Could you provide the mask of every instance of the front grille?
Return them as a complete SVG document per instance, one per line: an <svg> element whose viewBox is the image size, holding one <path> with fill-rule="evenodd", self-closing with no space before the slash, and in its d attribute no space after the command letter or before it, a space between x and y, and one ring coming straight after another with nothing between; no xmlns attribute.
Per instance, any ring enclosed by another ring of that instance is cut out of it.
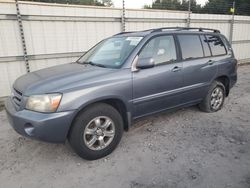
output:
<svg viewBox="0 0 250 188"><path fill-rule="evenodd" d="M16 109L19 109L21 104L22 97L22 93L14 88L13 87L13 92L12 99L16 107Z"/></svg>

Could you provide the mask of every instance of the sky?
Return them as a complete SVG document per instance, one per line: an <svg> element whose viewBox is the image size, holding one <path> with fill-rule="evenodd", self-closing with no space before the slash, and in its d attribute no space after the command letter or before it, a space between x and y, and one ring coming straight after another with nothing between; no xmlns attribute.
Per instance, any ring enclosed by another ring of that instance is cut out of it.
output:
<svg viewBox="0 0 250 188"><path fill-rule="evenodd" d="M125 7L128 8L142 8L145 4L149 4L151 5L153 0L125 0ZM116 7L122 7L122 0L113 0L115 8ZM203 5L204 5L207 0L196 0L197 3Z"/></svg>

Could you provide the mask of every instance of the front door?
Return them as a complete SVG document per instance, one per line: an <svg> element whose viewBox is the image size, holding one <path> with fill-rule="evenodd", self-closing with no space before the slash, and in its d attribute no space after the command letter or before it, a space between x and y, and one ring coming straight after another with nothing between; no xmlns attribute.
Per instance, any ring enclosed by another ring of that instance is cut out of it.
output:
<svg viewBox="0 0 250 188"><path fill-rule="evenodd" d="M182 63L177 61L177 56L174 37L171 35L164 35L162 36L158 36L151 39L147 43L139 54L138 57L138 61L145 59L151 58L154 60L155 66L152 68L142 69L133 73L133 95L134 117L139 117L148 114L171 108L176 106L180 104L180 90L183 84L182 73Z"/></svg>

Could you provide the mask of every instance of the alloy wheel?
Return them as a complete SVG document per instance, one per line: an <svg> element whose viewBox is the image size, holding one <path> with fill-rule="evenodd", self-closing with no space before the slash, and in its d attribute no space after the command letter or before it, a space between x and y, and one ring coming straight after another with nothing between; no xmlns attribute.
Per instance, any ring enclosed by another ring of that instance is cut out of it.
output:
<svg viewBox="0 0 250 188"><path fill-rule="evenodd" d="M212 91L210 104L212 109L214 110L218 110L221 106L223 102L224 97L223 93L223 89L220 87L215 87L213 91Z"/></svg>
<svg viewBox="0 0 250 188"><path fill-rule="evenodd" d="M101 150L107 147L112 141L115 135L115 127L114 123L109 117L105 116L99 116L91 120L85 128L83 135L83 139L85 144L89 149L94 150Z"/></svg>

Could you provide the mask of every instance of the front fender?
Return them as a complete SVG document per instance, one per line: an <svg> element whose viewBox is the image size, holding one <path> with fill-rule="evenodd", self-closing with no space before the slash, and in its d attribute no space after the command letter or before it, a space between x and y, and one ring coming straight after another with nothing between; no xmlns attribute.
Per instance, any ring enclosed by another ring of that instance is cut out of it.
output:
<svg viewBox="0 0 250 188"><path fill-rule="evenodd" d="M129 81L124 81L117 83L110 83L104 84L100 86L96 86L82 89L66 93L63 93L63 95L61 103L57 111L59 112L62 111L76 110L80 110L89 105L90 104L100 101L108 99L117 99L123 102L123 103L126 107L128 111L131 111L131 102L130 102L132 98L132 85L131 80Z"/></svg>

